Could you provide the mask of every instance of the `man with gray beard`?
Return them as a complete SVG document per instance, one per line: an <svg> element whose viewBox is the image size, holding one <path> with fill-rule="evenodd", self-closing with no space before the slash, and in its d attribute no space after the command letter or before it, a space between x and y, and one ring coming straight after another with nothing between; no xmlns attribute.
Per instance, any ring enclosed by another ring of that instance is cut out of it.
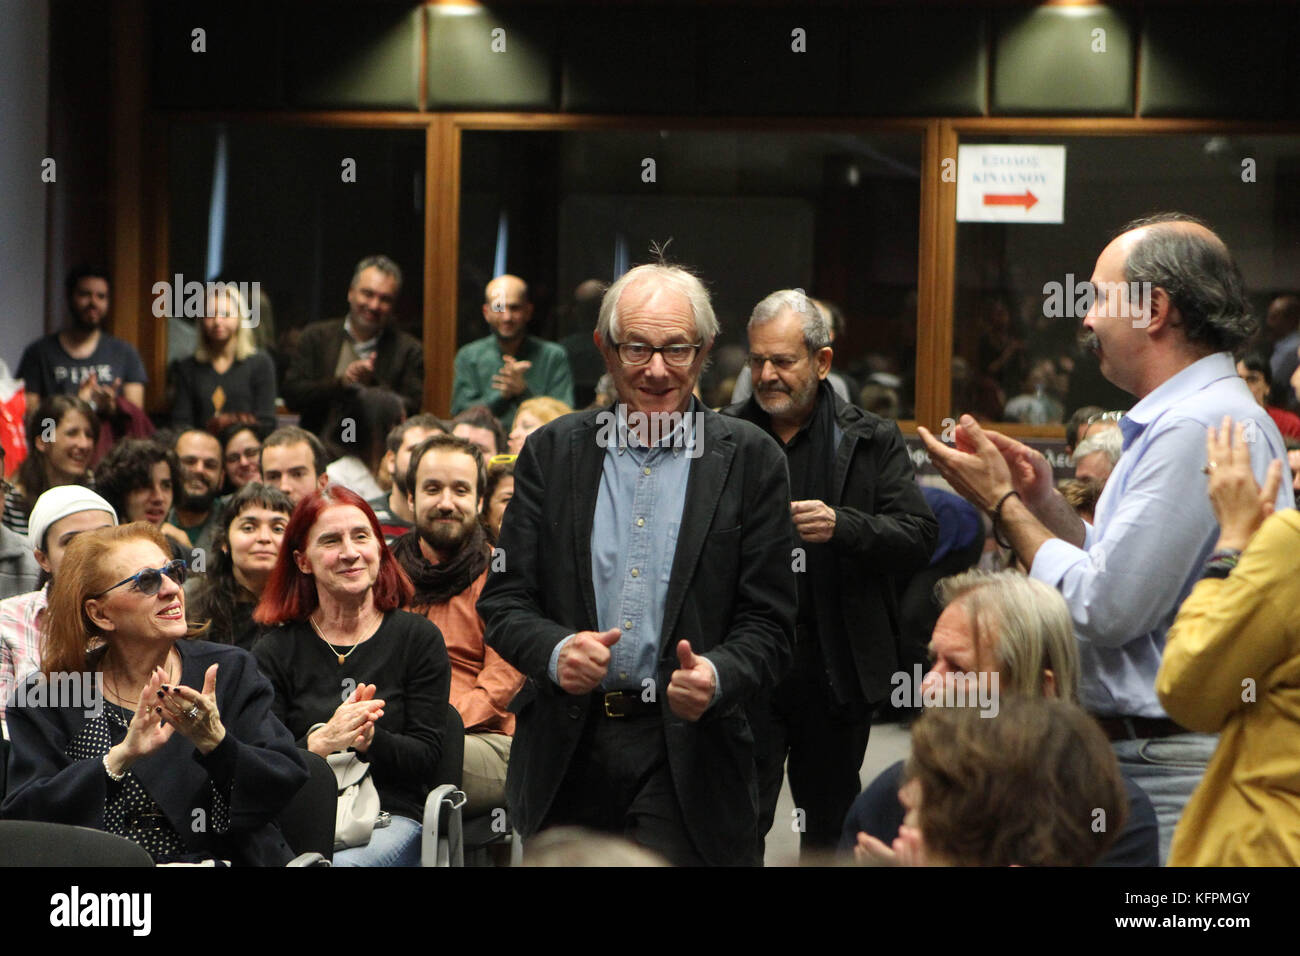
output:
<svg viewBox="0 0 1300 956"><path fill-rule="evenodd" d="M898 603L891 577L924 569L937 541L938 525L918 486L902 437L895 425L842 400L826 381L832 358L829 326L813 302L798 290L781 290L766 297L754 309L748 324L749 365L756 388L748 400L723 411L762 427L782 446L787 458L791 490L790 513L800 540L793 559L798 581L799 599L794 667L773 692L757 698L749 708L757 745L761 839L772 825L786 761L805 853L834 848L845 815L856 795L874 707L889 695L891 675L897 670Z"/></svg>

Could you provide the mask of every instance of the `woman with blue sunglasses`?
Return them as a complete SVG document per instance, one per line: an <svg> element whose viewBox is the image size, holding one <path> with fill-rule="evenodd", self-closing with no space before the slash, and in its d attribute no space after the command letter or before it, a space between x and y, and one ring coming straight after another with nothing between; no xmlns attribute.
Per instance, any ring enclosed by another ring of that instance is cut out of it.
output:
<svg viewBox="0 0 1300 956"><path fill-rule="evenodd" d="M305 782L308 773L288 731L272 713L273 690L243 649L192 639L204 629L185 623L185 562L172 559L165 537L148 523L139 522L82 533L69 544L45 614L42 669L20 686L7 713L12 749L9 791L0 816L72 824L106 830L138 842L158 863L194 863L212 860L252 865L283 865L294 856L272 821Z"/></svg>

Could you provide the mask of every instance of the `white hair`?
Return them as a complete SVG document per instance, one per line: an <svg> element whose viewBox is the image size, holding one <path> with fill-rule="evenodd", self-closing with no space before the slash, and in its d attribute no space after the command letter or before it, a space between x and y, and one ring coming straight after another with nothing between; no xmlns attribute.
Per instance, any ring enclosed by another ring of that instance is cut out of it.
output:
<svg viewBox="0 0 1300 956"><path fill-rule="evenodd" d="M826 315L815 301L811 299L800 289L787 289L770 293L754 307L747 325L749 330L773 320L788 310L802 319L802 335L809 353L814 355L823 348L829 347L831 343L831 327Z"/></svg>
<svg viewBox="0 0 1300 956"><path fill-rule="evenodd" d="M620 297L627 287L642 280L665 286L684 295L690 304L697 335L707 347L719 333L719 324L711 304L709 293L698 277L681 267L651 263L635 267L624 274L609 287L602 299L596 329L603 342L610 344L620 337L620 320L618 309Z"/></svg>
<svg viewBox="0 0 1300 956"><path fill-rule="evenodd" d="M1087 456L1096 452L1105 452L1113 468L1119 460L1123 451L1122 434L1119 428L1105 428L1090 434L1076 447L1072 460L1072 464L1076 465Z"/></svg>

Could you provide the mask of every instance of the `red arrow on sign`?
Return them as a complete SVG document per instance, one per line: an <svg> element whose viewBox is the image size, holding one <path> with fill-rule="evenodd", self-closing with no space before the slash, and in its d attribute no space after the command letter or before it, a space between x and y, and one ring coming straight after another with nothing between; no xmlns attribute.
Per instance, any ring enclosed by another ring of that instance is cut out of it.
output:
<svg viewBox="0 0 1300 956"><path fill-rule="evenodd" d="M983 201L985 206L1002 205L1022 205L1026 211L1038 202L1038 198L1030 191L1026 190L1023 194L1018 195L1010 194L984 194Z"/></svg>

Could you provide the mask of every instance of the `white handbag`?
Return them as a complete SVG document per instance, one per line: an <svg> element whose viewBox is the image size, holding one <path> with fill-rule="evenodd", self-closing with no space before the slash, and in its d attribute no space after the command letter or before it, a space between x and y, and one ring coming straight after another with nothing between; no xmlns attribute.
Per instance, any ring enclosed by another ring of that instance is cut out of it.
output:
<svg viewBox="0 0 1300 956"><path fill-rule="evenodd" d="M379 795L371 776L369 763L361 761L355 752L329 754L327 759L335 774L338 786L334 849L338 850L368 845L374 828L388 824L387 814L381 812Z"/></svg>

